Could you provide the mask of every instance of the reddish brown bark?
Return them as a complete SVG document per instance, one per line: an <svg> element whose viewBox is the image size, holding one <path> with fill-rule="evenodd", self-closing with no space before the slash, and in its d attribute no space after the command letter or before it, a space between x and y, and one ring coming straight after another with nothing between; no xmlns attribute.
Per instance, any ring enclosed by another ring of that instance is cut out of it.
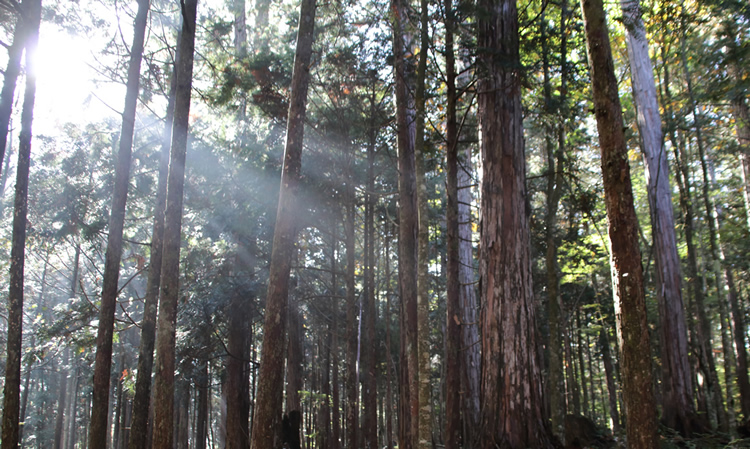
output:
<svg viewBox="0 0 750 449"><path fill-rule="evenodd" d="M413 68L408 54L411 50L412 36L408 28L409 5L405 0L393 0L391 6L393 17L393 38L399 181L399 208L398 273L401 304L400 325L401 332L400 336L399 411L399 448L414 449L418 446L419 401L417 323L417 242L418 228L417 189L415 175L415 134L414 101L410 93L413 88Z"/></svg>
<svg viewBox="0 0 750 449"><path fill-rule="evenodd" d="M529 224L526 209L525 168L521 102L521 67L519 53L518 18L515 0L480 0L477 5L478 47L478 99L483 169L481 212L482 217L480 255L481 293L484 303L480 320L482 327L481 434L480 447L484 449L501 448L555 448L556 440L549 428L545 412L541 374L538 357L531 269Z"/></svg>
<svg viewBox="0 0 750 449"><path fill-rule="evenodd" d="M132 409L131 436L129 440L129 449L143 449L146 445L148 434L148 421L151 397L151 380L153 368L157 312L161 277L163 241L164 235L164 214L166 207L167 181L175 101L176 75L173 69L164 130L162 136L156 197L154 209L154 219L149 261L149 265L140 340L137 375Z"/></svg>
<svg viewBox="0 0 750 449"><path fill-rule="evenodd" d="M259 373L259 382L251 438L251 448L276 448L280 446L278 439L282 405L283 379L284 353L283 347L285 339L287 316L287 305L291 264L295 249L294 243L297 232L297 203L296 199L299 188L301 164L310 62L312 49L316 4L315 0L303 0L300 7L300 17L292 79L285 151L269 275L264 324L263 350Z"/></svg>
<svg viewBox="0 0 750 449"><path fill-rule="evenodd" d="M626 144L624 136L622 114L603 4L601 0L582 0L593 89L594 105L600 144L611 253L610 261L612 277L623 383L623 395L627 420L628 447L643 449L658 448L655 403L652 388L652 380L641 256L638 244L638 223L635 213Z"/></svg>
<svg viewBox="0 0 750 449"><path fill-rule="evenodd" d="M177 308L179 289L179 270L182 212L185 164L187 145L193 66L197 5L197 0L186 0L182 9L183 21L179 44L176 71L175 107L169 170L167 181L168 189L165 216L162 269L157 333L155 371L153 441L153 449L173 449L174 402L175 394L175 344Z"/></svg>
<svg viewBox="0 0 750 449"><path fill-rule="evenodd" d="M28 191L32 130L33 114L36 92L36 74L32 56L36 50L38 41L41 12L41 0L35 0L23 3L27 19L24 25L28 27L28 36L25 43L26 53L26 82L21 115L21 126L13 216L7 318L7 350L5 370L5 382L3 392L2 449L17 449L19 442L21 361L22 351L22 330L23 318L25 250L28 203Z"/></svg>

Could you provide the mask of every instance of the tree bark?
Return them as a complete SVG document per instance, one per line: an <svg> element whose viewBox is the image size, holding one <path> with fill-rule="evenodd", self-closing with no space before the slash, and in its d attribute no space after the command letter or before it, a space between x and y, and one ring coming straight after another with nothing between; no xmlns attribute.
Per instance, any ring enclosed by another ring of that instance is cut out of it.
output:
<svg viewBox="0 0 750 449"><path fill-rule="evenodd" d="M156 322L162 269L164 233L164 213L166 208L167 182L175 103L176 71L176 66L173 70L161 146L156 196L154 208L154 218L144 306L144 313L141 325L141 332L135 390L132 409L131 436L129 440L129 449L144 449L148 438L148 426L151 398L151 389L156 331Z"/></svg>
<svg viewBox="0 0 750 449"><path fill-rule="evenodd" d="M687 329L681 288L682 278L676 243L675 226L672 204L667 155L663 145L663 139L652 66L648 51L648 44L639 0L621 0L620 4L627 33L627 44L631 73L633 93L637 109L637 119L644 161L654 246L657 289L660 317L663 398L662 419L667 426L687 436L701 429L696 420L692 394L692 382L688 358Z"/></svg>
<svg viewBox="0 0 750 449"><path fill-rule="evenodd" d="M25 248L28 204L28 190L33 114L36 91L36 73L32 57L37 49L41 11L41 0L32 0L24 9L28 18L28 35L25 43L26 53L26 82L21 117L21 127L14 204L14 215L12 229L7 319L7 352L5 366L5 382L3 392L2 449L16 449L19 443L21 358L22 354L22 331L23 317Z"/></svg>
<svg viewBox="0 0 750 449"><path fill-rule="evenodd" d="M153 449L172 449L174 444L173 428L175 388L175 349L176 323L179 288L179 270L184 179L189 120L197 10L197 0L185 0L183 11L183 19L176 64L175 108L169 171L167 181L167 196L163 246L162 277L160 285L160 299L157 329L156 375L154 393Z"/></svg>
<svg viewBox="0 0 750 449"><path fill-rule="evenodd" d="M624 136L622 114L603 4L601 0L582 0L593 92L595 113L599 137L611 253L610 259L623 381L623 392L627 422L628 447L643 449L658 448L656 414L653 387L650 354L643 348L649 348L649 341L640 250L638 244L638 225L635 213L626 144Z"/></svg>
<svg viewBox="0 0 750 449"><path fill-rule="evenodd" d="M363 380L362 385L362 404L364 409L362 427L364 447L376 448L378 446L377 433L378 426L377 419L377 387L376 376L377 356L378 352L373 349L377 347L375 333L376 311L375 256L375 231L374 220L376 199L374 194L375 186L375 161L376 141L378 132L376 86L374 79L370 96L370 123L367 147L367 174L365 198L365 258L364 283L365 287L362 322L364 348L373 348L362 351Z"/></svg>
<svg viewBox="0 0 750 449"><path fill-rule="evenodd" d="M425 179L426 162L425 123L426 118L425 111L425 81L429 49L428 0L420 0L420 47L417 71L415 100L416 112L415 155L415 179L417 187L418 226L417 241L418 252L417 263L417 330L418 388L419 414L412 417L418 421L418 448L423 449L432 448L431 372L429 340L429 280L428 267L429 235L429 212L427 186Z"/></svg>
<svg viewBox="0 0 750 449"><path fill-rule="evenodd" d="M418 371L417 264L418 256L417 251L418 221L415 148L415 121L414 100L410 93L413 88L413 68L410 63L410 55L413 38L408 26L409 8L408 2L401 0L392 0L391 7L393 18L393 38L398 156L399 224L398 272L401 304L400 333L399 414L399 447L405 449L414 449L418 448L419 400L418 394L419 384Z"/></svg>
<svg viewBox="0 0 750 449"><path fill-rule="evenodd" d="M558 144L556 149L553 141L555 130L552 124L547 125L545 131L545 144L547 160L547 178L546 197L547 213L545 218L546 238L547 247L545 261L547 273L547 310L549 322L548 367L549 381L546 383L552 430L561 441L565 441L564 432L564 417L567 409L564 399L563 351L561 338L562 308L559 292L559 280L557 259L558 255L556 235L557 213L563 185L565 138L565 123L557 125ZM553 105L547 33L547 22L544 13L540 17L542 43L544 79L545 111L550 122L556 111ZM566 29L567 1L563 1L561 8L560 41L561 77L560 96L559 100L562 105L561 115L565 115L567 72L567 34Z"/></svg>
<svg viewBox="0 0 750 449"><path fill-rule="evenodd" d="M122 239L129 182L134 128L140 81L140 72L149 6L149 0L139 0L134 26L134 34L128 69L126 93L115 174L109 223L98 330L96 354L94 369L94 383L91 421L89 431L89 447L105 447L108 433L107 413L112 362L112 344L122 248Z"/></svg>
<svg viewBox="0 0 750 449"><path fill-rule="evenodd" d="M480 0L477 5L478 49L477 62L479 71L478 94L481 152L483 160L480 261L481 293L484 300L482 315L482 370L481 395L484 400L481 412L481 448L552 448L558 443L550 430L545 412L542 383L537 347L537 334L531 272L530 239L526 207L525 168L521 100L521 68L519 50L518 17L515 0Z"/></svg>
<svg viewBox="0 0 750 449"><path fill-rule="evenodd" d="M297 232L296 218L297 206L296 199L300 181L301 156L303 143L310 64L314 34L314 24L316 4L315 0L302 0L296 49L292 78L285 150L269 275L264 324L264 338L254 419L251 436L251 449L276 448L280 446L278 438L282 401L283 377L278 374L283 372L284 354L283 347L285 339L290 268L295 249L294 243Z"/></svg>
<svg viewBox="0 0 750 449"><path fill-rule="evenodd" d="M454 38L455 23L452 0L444 0L445 18L446 95L446 210L447 259L446 288L447 292L446 307L445 368L445 389L446 393L445 410L445 449L456 449L460 447L461 427L461 376L460 357L461 335L460 283L459 272L460 266L459 247L458 160L458 138L456 112L456 102Z"/></svg>
<svg viewBox="0 0 750 449"><path fill-rule="evenodd" d="M229 307L230 319L227 345L229 352L226 363L226 439L226 449L249 449L249 390L248 361L250 357L248 339L250 332L249 324L251 320L250 308L253 297L251 293L235 287ZM234 275L250 280L254 279L254 243L245 244L240 237L236 235L237 245L237 252L234 263Z"/></svg>

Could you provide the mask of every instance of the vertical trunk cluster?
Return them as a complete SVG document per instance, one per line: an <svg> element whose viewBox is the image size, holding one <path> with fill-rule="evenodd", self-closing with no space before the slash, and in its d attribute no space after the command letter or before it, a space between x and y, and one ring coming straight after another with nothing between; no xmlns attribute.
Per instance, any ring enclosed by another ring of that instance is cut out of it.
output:
<svg viewBox="0 0 750 449"><path fill-rule="evenodd" d="M658 448L656 417L649 348L649 342L641 258L638 242L638 225L635 213L621 108L617 88L617 84L603 5L601 0L582 0L593 92L595 113L599 137L611 252L610 259L623 381L623 395L627 420L628 447L643 449Z"/></svg>
<svg viewBox="0 0 750 449"><path fill-rule="evenodd" d="M477 61L479 73L478 99L483 167L481 210L481 251L480 258L481 292L484 302L481 319L482 328L481 435L480 447L487 449L498 447L521 448L531 447L546 448L555 446L555 439L548 427L543 398L541 374L538 357L531 269L529 224L526 209L525 168L521 102L521 66L520 62L517 7L515 0L480 0L477 5L478 52Z"/></svg>
<svg viewBox="0 0 750 449"><path fill-rule="evenodd" d="M373 82L372 91L370 97L370 122L367 152L367 172L365 200L365 259L364 282L365 288L362 318L363 340L365 349L362 353L362 364L364 371L362 399L364 409L362 426L364 446L374 448L378 446L377 435L377 389L376 376L377 362L376 355L380 352L373 350L377 345L375 338L376 304L375 265L375 225L374 221L375 209L375 198L374 194L375 184L375 153L377 133L377 124L376 119L377 109L375 83Z"/></svg>
<svg viewBox="0 0 750 449"><path fill-rule="evenodd" d="M23 316L25 248L28 202L28 188L31 148L33 114L36 92L36 75L32 57L35 53L38 41L41 16L41 0L29 0L23 4L24 18L19 20L28 31L24 44L26 51L26 82L21 117L21 126L12 230L7 318L7 349L3 395L2 440L2 449L17 449L19 442L21 360L22 352L22 330Z"/></svg>
<svg viewBox="0 0 750 449"><path fill-rule="evenodd" d="M417 71L415 100L416 112L415 156L416 172L418 219L417 298L417 329L419 397L418 436L420 449L429 449L432 445L431 377L429 338L429 278L428 269L429 235L429 217L428 194L425 176L426 164L425 119L426 89L425 82L429 49L428 10L428 0L420 0L420 47Z"/></svg>
<svg viewBox="0 0 750 449"><path fill-rule="evenodd" d="M228 449L249 449L249 390L248 361L250 357L249 351L250 317L250 304L254 297L248 292L236 287L230 302L230 314L229 333L227 343L229 353L226 363L227 420L226 425L226 443ZM253 279L254 263L254 243L246 243L237 235L238 246L234 264L234 275L247 279Z"/></svg>
<svg viewBox="0 0 750 449"><path fill-rule="evenodd" d="M140 449L146 446L148 435L148 424L151 396L151 378L153 367L156 332L156 325L163 255L164 223L164 214L166 207L167 183L175 102L176 76L176 67L174 67L171 79L169 96L161 146L157 187L157 192L154 209L154 219L143 317L141 325L141 333L135 391L132 409L131 436L129 440L129 449Z"/></svg>
<svg viewBox="0 0 750 449"><path fill-rule="evenodd" d="M401 297L400 350L401 356L399 390L399 445L405 449L414 449L418 446L419 402L418 392L419 384L418 374L417 311L417 249L418 221L415 149L415 122L414 101L410 93L413 85L413 69L410 65L408 54L412 46L412 35L408 28L409 4L403 0L393 0L391 6L394 27L393 34L398 157L399 223L399 246L398 250L400 299Z"/></svg>
<svg viewBox="0 0 750 449"><path fill-rule="evenodd" d="M460 448L461 424L461 412L460 401L461 381L460 370L461 324L459 271L460 263L459 255L458 180L458 141L456 111L456 101L454 39L454 27L453 0L443 0L446 14L445 22L446 86L446 191L447 201L446 206L447 262L447 281L445 355L445 389L446 393L445 404L445 449L456 449Z"/></svg>
<svg viewBox="0 0 750 449"><path fill-rule="evenodd" d="M167 181L168 189L165 216L162 269L157 337L156 345L157 349L155 366L156 374L154 399L153 448L158 449L173 449L173 428L175 385L175 349L176 323L179 287L179 266L184 179L192 82L197 9L197 0L185 0L182 10L183 22L180 37L176 67L175 107L169 169Z"/></svg>
<svg viewBox="0 0 750 449"><path fill-rule="evenodd" d="M639 0L620 0L627 37L627 44L634 96L638 111L637 118L646 170L646 178L651 217L656 265L657 294L660 316L660 334L664 393L662 413L664 422L670 427L689 436L696 429L695 416L692 393L692 382L688 358L687 329L681 287L682 282L679 257L677 252L674 217L672 207L667 155L663 146L661 124L652 67L648 52L648 44Z"/></svg>
<svg viewBox="0 0 750 449"><path fill-rule="evenodd" d="M296 199L299 188L307 95L314 29L316 0L303 0L301 5L295 57L293 69L287 127L287 133L270 267L264 324L264 337L258 388L251 439L251 448L270 448L277 447L282 401L283 377L278 374L283 372L288 293L291 264L294 253L294 241L297 233L296 218L297 203Z"/></svg>
<svg viewBox="0 0 750 449"><path fill-rule="evenodd" d="M356 262L355 249L355 194L353 170L353 156L348 161L346 187L346 197L345 212L346 216L345 231L345 239L347 266L346 271L346 315L347 319L346 328L346 369L345 392L346 398L345 415L346 431L345 438L347 448L357 447L358 409L357 339L358 335L356 290L355 281L355 266Z"/></svg>
<svg viewBox="0 0 750 449"><path fill-rule="evenodd" d="M112 343L122 247L122 239L129 182L135 119L140 80L140 72L149 6L149 0L140 0L135 20L133 41L128 69L127 87L118 154L110 215L109 226L97 339L91 421L89 432L89 447L105 447L108 431L107 415L112 357Z"/></svg>

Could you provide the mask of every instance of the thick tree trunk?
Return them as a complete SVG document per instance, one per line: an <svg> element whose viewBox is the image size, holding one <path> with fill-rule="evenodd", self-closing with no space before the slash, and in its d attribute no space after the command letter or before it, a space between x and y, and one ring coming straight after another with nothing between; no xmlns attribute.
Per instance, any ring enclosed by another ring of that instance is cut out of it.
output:
<svg viewBox="0 0 750 449"><path fill-rule="evenodd" d="M162 270L164 231L164 213L166 208L167 182L175 103L176 71L176 66L173 70L161 146L158 172L157 189L154 210L154 219L144 306L144 313L141 325L141 332L135 390L132 409L131 437L129 441L129 449L144 449L148 438L148 424L150 411L152 374L153 368L157 313Z"/></svg>
<svg viewBox="0 0 750 449"><path fill-rule="evenodd" d="M482 372L481 395L484 400L481 412L481 448L548 448L557 446L556 439L550 430L545 412L541 374L537 348L537 334L531 272L530 240L528 219L526 211L525 165L521 101L521 68L519 52L518 18L515 0L481 0L477 5L478 49L477 61L479 73L478 98L483 168L481 211L481 253L480 257L481 293L484 300L482 315Z"/></svg>
<svg viewBox="0 0 750 449"><path fill-rule="evenodd" d="M7 318L7 352L5 366L5 382L3 392L2 449L16 449L19 444L21 358L22 354L22 329L23 317L25 248L28 202L28 187L30 160L33 113L36 91L36 74L32 59L37 47L41 12L41 0L30 0L24 9L29 20L25 23L29 33L25 44L26 52L26 83L21 118L21 131L19 141L19 149L12 230Z"/></svg>
<svg viewBox="0 0 750 449"><path fill-rule="evenodd" d="M392 401L393 397L392 388L392 374L394 370L392 360L391 319L391 304L390 300L391 296L390 257L390 243L391 233L389 224L385 224L385 228L384 257L385 263L386 303L385 307L384 318L386 329L386 347L384 352L386 360L385 364L386 376L386 384L385 413L386 427L385 431L386 439L386 449L393 449L393 418L392 414L393 408Z"/></svg>
<svg viewBox="0 0 750 449"><path fill-rule="evenodd" d="M694 432L703 429L696 420L692 394L692 382L688 358L687 329L681 288L682 278L676 243L675 226L672 205L667 156L663 143L661 124L652 67L648 51L648 44L639 0L620 0L624 24L627 31L627 44L631 73L633 93L638 112L637 116L646 171L646 178L654 246L657 289L660 317L663 398L662 419L667 426L689 436Z"/></svg>
<svg viewBox="0 0 750 449"><path fill-rule="evenodd" d="M140 81L140 72L149 6L149 0L139 0L134 26L134 36L128 68L127 86L118 153L110 214L100 310L94 371L94 379L92 411L89 433L89 446L105 448L108 432L107 414L112 358L112 344L122 248L122 239L129 182L134 128Z"/></svg>
<svg viewBox="0 0 750 449"><path fill-rule="evenodd" d="M197 7L197 0L186 0L182 10L183 22L177 54L174 122L170 155L163 247L162 276L160 287L160 299L157 332L156 374L154 394L153 449L173 449L173 430L175 385L175 349L176 323L179 287L179 268L183 193L193 67Z"/></svg>
<svg viewBox="0 0 750 449"><path fill-rule="evenodd" d="M295 251L294 243L297 232L296 216L297 206L296 196L299 189L301 164L310 62L312 49L316 4L315 0L302 0L296 49L292 78L284 160L269 274L269 280L266 302L263 349L259 375L258 391L251 437L251 449L274 449L280 446L278 439L281 415L283 384L283 377L278 374L283 372L284 354L283 348L285 339L289 282L291 263Z"/></svg>
<svg viewBox="0 0 750 449"><path fill-rule="evenodd" d="M446 108L446 216L447 252L446 256L447 274L446 324L445 347L445 389L446 393L445 410L445 449L456 449L460 448L461 428L461 375L460 360L461 338L460 280L459 275L460 260L459 255L458 154L458 135L456 113L456 101L454 39L455 23L452 0L444 0L445 18L446 88L447 103Z"/></svg>
<svg viewBox="0 0 750 449"><path fill-rule="evenodd" d="M418 221L415 149L415 123L414 100L410 93L413 88L413 68L409 62L413 38L409 28L409 3L403 0L392 0L395 86L399 182L399 242L398 257L400 298L401 302L400 333L399 414L399 447L403 449L414 449L418 448L419 400L418 351L417 332L418 328L417 307L417 251Z"/></svg>
<svg viewBox="0 0 750 449"><path fill-rule="evenodd" d="M623 394L627 419L628 448L646 449L658 447L656 415L650 356L648 329L640 249L638 245L638 223L635 213L621 109L603 4L601 0L582 0L594 100L594 105L600 144L611 253L610 262L611 268L623 382Z"/></svg>

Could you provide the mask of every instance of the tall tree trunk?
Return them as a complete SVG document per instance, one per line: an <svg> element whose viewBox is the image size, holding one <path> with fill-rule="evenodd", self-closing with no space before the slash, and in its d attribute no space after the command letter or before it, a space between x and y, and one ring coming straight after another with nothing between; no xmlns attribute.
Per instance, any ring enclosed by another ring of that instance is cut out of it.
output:
<svg viewBox="0 0 750 449"><path fill-rule="evenodd" d="M547 273L547 310L549 322L549 366L548 370L549 378L546 391L549 405L552 431L564 442L564 418L566 410L564 398L563 353L561 337L562 307L559 292L559 280L557 258L557 242L555 233L557 225L557 213L563 185L565 137L565 127L564 123L557 126L558 144L556 149L553 141L554 127L550 122L545 129L545 144L547 160L547 183L546 194L547 214L545 220L547 250L545 261ZM557 111L553 108L552 89L550 78L550 71L546 16L543 13L540 17L542 42L544 79L545 113L550 121ZM563 104L562 115L566 114L567 54L567 35L566 31L567 1L562 1L560 34L561 46L561 72L560 103Z"/></svg>
<svg viewBox="0 0 750 449"><path fill-rule="evenodd" d="M58 408L55 426L54 445L54 449L62 449L63 445L64 427L63 428L66 404L68 373L67 367L63 366L60 371L59 375ZM69 358L69 350L67 347L63 359L63 363L66 363Z"/></svg>
<svg viewBox="0 0 750 449"><path fill-rule="evenodd" d="M692 86L692 75L687 60L685 36L687 18L683 15L681 19L680 54L682 67L685 75L689 105L693 118L693 122L699 159L701 164L703 185L702 190L702 198L707 218L711 259L710 268L715 281L720 319L722 346L724 358L724 367L728 428L735 427L734 396L733 390L735 358L729 328L729 317L724 290L724 280L721 271L721 261L720 248L718 240L718 223L715 214L716 210L710 195L710 186L708 170L702 133L702 118L694 94Z"/></svg>
<svg viewBox="0 0 750 449"><path fill-rule="evenodd" d="M410 93L413 87L413 76L414 70L410 62L410 54L413 43L413 37L409 28L409 4L404 0L392 0L391 9L393 16L393 40L395 83L398 157L399 223L399 247L398 251L399 283L401 305L400 328L399 419L399 447L405 449L414 449L418 448L419 398L417 323L417 253L418 219L415 150L415 122L414 99Z"/></svg>
<svg viewBox="0 0 750 449"><path fill-rule="evenodd" d="M459 250L458 158L458 134L456 114L456 102L454 38L455 21L452 0L444 0L445 18L446 95L446 193L447 201L446 206L447 262L447 281L445 355L445 387L446 394L445 411L445 449L456 449L460 448L461 427L461 386L460 359L461 335L460 285L459 270L460 265Z"/></svg>
<svg viewBox="0 0 750 449"><path fill-rule="evenodd" d="M377 432L377 384L376 379L377 357L378 352L373 349L377 347L375 332L376 311L375 258L375 227L374 223L375 207L375 157L377 133L378 134L376 84L374 78L370 96L370 123L367 150L367 174L365 200L365 258L364 283L365 287L362 320L364 348L373 348L362 352L362 364L364 372L362 388L362 399L364 411L362 427L364 448L374 448L378 447Z"/></svg>
<svg viewBox="0 0 750 449"><path fill-rule="evenodd" d="M23 0L20 5L20 9L24 14L19 14L16 20L13 35L13 42L8 48L7 59L7 64L4 74L4 81L2 90L0 92L0 161L5 160L5 154L8 141L12 111L17 80L20 73L23 51L26 45L28 34L34 27L33 18L24 16L26 12L32 5L36 3L35 0ZM2 173L4 181L6 175L8 166L6 166ZM2 185L4 194L5 183L3 181Z"/></svg>
<svg viewBox="0 0 750 449"><path fill-rule="evenodd" d="M386 347L384 352L385 356L386 384L385 412L386 426L385 432L386 438L386 449L393 449L393 441L392 414L393 408L392 401L393 397L392 388L392 374L394 370L392 362L391 319L391 301L390 252L391 231L387 222L384 226L385 230L384 255L385 268L386 300L384 318L386 329Z"/></svg>
<svg viewBox="0 0 750 449"><path fill-rule="evenodd" d="M249 449L249 390L248 361L250 356L248 341L251 303L254 299L249 292L236 288L232 295L230 306L230 320L227 346L229 351L226 363L226 445L227 449ZM237 242L237 250L234 263L234 275L243 278L253 280L255 243L246 244L239 235L234 237Z"/></svg>
<svg viewBox="0 0 750 449"><path fill-rule="evenodd" d="M694 223L694 216L690 177L684 143L676 138L674 115L671 107L672 103L672 98L669 86L670 82L669 64L664 64L663 92L665 99L665 121L675 155L675 162L678 168L675 177L677 181L680 194L680 205L683 215L685 239L687 250L687 282L690 294L694 302L694 314L697 318L696 335L697 355L701 369L706 380L709 403L713 404L719 429L725 432L728 431L728 420L714 359L711 332L711 326L704 303L704 291L701 285L701 278L698 270L697 251L693 235ZM666 60L665 48L661 46L662 59Z"/></svg>
<svg viewBox="0 0 750 449"><path fill-rule="evenodd" d="M126 93L120 137L109 223L101 302L97 335L92 411L89 433L89 446L105 448L108 431L107 415L112 359L112 344L122 248L122 239L129 182L134 128L140 81L140 72L149 4L149 0L139 0L134 26L134 34L128 69Z"/></svg>
<svg viewBox="0 0 750 449"><path fill-rule="evenodd" d="M329 448L321 448L324 449L338 449L341 447L340 436L340 404L339 381L339 345L338 341L339 329L338 321L339 313L337 267L338 249L339 243L337 214L332 214L333 243L332 247L331 268L332 277L331 281L332 289L332 332L331 343L332 359L331 363L333 368L332 381L332 427L331 442Z"/></svg>
<svg viewBox="0 0 750 449"><path fill-rule="evenodd" d="M26 52L26 82L21 119L21 128L15 192L10 263L10 272L7 315L7 350L5 370L5 382L3 392L2 449L15 449L19 446L20 398L20 379L22 348L22 338L25 248L28 202L28 186L31 146L33 113L36 91L36 73L32 58L37 49L41 11L41 0L30 0L24 9L29 20L25 23L29 33L25 44Z"/></svg>
<svg viewBox="0 0 750 449"><path fill-rule="evenodd" d="M163 248L162 275L160 286L160 300L157 326L156 355L154 399L153 446L156 449L173 449L173 431L175 384L175 342L177 309L179 289L179 267L184 179L188 132L197 10L197 0L185 0L182 10L183 21L177 53L174 121L167 187Z"/></svg>
<svg viewBox="0 0 750 449"><path fill-rule="evenodd" d="M634 99L638 110L637 119L644 161L654 246L657 290L660 318L663 398L662 419L667 426L689 436L695 431L700 431L704 428L697 422L692 395L692 382L688 358L687 329L681 288L682 278L677 248L668 169L667 153L664 148L660 117L652 66L648 51L648 44L639 0L620 0L623 20L627 33L627 44Z"/></svg>
<svg viewBox="0 0 750 449"><path fill-rule="evenodd" d="M418 249L417 266L417 332L418 386L419 414L412 417L418 421L418 448L425 449L432 447L431 375L429 339L429 280L428 267L429 235L429 217L428 194L425 176L426 157L425 128L425 82L427 63L427 56L429 52L428 0L420 0L420 47L417 71L415 100L416 112L415 156L418 218L417 245Z"/></svg>
<svg viewBox="0 0 750 449"><path fill-rule="evenodd" d="M458 203L459 273L460 289L459 296L461 311L461 378L463 429L463 443L468 448L475 448L478 436L476 430L479 425L480 397L480 358L478 306L475 277L471 205L473 201L472 188L474 181L470 148L465 148L459 155L458 184Z"/></svg>
<svg viewBox="0 0 750 449"><path fill-rule="evenodd" d="M288 337L287 352L286 375L286 413L289 414L293 411L302 412L301 392L304 388L303 381L303 373L302 330L302 325L299 314L299 305L296 298L289 298L288 311ZM296 287L296 279L293 283Z"/></svg>
<svg viewBox="0 0 750 449"><path fill-rule="evenodd" d="M163 242L164 236L164 213L166 208L167 182L175 103L176 75L176 66L173 70L161 146L156 196L154 208L154 219L145 298L143 319L141 325L141 332L136 381L132 410L131 435L129 442L129 449L141 449L145 447L148 436L148 428L151 394L151 378L153 367L157 312L161 279Z"/></svg>
<svg viewBox="0 0 750 449"><path fill-rule="evenodd" d="M310 63L314 33L314 24L316 4L315 0L302 0L296 49L292 78L284 160L270 267L264 324L264 338L254 419L251 436L251 448L279 448L278 437L282 403L283 377L278 374L283 372L285 331L287 318L288 285L297 229L295 214L297 210L296 196L299 189L302 150Z"/></svg>
<svg viewBox="0 0 750 449"><path fill-rule="evenodd" d="M346 345L345 414L346 432L344 438L347 449L353 449L357 447L357 434L359 410L358 404L357 341L358 332L357 313L357 300L355 286L355 267L356 261L355 252L355 194L353 168L353 148L351 153L347 155L347 171L345 199L345 240L347 265L345 278L346 286Z"/></svg>
<svg viewBox="0 0 750 449"><path fill-rule="evenodd" d="M610 415L614 432L618 433L621 427L617 401L617 392L614 371L606 327L602 326L599 338L599 342L605 373L608 394Z"/></svg>
<svg viewBox="0 0 750 449"><path fill-rule="evenodd" d="M738 143L740 147L739 151L742 168L743 190L748 227L750 227L750 111L744 96L738 96L732 99L732 110L735 120L735 125Z"/></svg>
<svg viewBox="0 0 750 449"><path fill-rule="evenodd" d="M603 5L601 0L582 0L593 92L594 105L600 144L611 255L610 259L618 337L620 344L623 393L627 418L627 435L629 448L645 449L658 447L656 415L650 355L644 348L649 348L649 340L641 257L638 241L638 223L635 213L621 108Z"/></svg>
<svg viewBox="0 0 750 449"><path fill-rule="evenodd" d="M208 434L209 419L208 415L210 395L210 387L211 379L209 375L207 359L201 361L200 371L196 385L198 392L197 412L196 423L195 449L206 449L206 442ZM244 440L247 441L247 436Z"/></svg>
<svg viewBox="0 0 750 449"><path fill-rule="evenodd" d="M484 300L482 315L482 372L481 395L484 400L481 412L481 448L488 449L497 447L520 448L532 447L541 448L555 447L556 439L549 428L545 411L541 374L537 348L537 334L531 272L530 239L526 208L525 169L521 100L521 68L519 52L518 18L515 0L480 0L477 5L478 47L477 63L479 71L478 98L483 168L481 211L481 253L480 257L481 293Z"/></svg>

